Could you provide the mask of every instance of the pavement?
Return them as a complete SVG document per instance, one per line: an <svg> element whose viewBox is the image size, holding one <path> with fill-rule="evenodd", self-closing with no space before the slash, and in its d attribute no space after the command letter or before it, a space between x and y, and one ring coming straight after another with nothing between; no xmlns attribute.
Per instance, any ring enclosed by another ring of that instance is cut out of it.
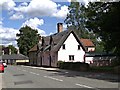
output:
<svg viewBox="0 0 120 90"><path fill-rule="evenodd" d="M101 73L95 72L87 72L75 71L62 69L56 68L40 67L32 66L22 66L25 67L29 67L30 68L44 70L49 71L62 72L60 73L64 72L65 72L65 73L70 75L70 73L71 73L77 76L80 76L88 78L97 79L101 80L105 80L113 82L120 82L120 78L119 75L115 74L107 73L103 73L99 72Z"/></svg>

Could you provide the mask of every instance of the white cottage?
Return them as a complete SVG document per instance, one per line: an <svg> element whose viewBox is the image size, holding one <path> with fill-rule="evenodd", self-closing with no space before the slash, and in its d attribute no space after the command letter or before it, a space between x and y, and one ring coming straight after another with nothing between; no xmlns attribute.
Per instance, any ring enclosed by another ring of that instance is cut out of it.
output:
<svg viewBox="0 0 120 90"><path fill-rule="evenodd" d="M57 24L58 28L58 33L56 33L52 35L40 38L40 40L38 44L37 57L38 55L37 61L37 65L40 66L50 66L55 67L57 66L57 62L59 61L70 62L85 62L84 57L86 50L85 46L83 44L80 40L76 33L75 34L75 30L68 30L62 31L63 28L62 23L59 23Z"/></svg>

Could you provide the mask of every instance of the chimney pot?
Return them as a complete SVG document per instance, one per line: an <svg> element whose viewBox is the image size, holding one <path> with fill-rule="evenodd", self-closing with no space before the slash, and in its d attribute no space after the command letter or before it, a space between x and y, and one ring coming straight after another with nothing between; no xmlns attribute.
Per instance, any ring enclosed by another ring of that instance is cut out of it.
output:
<svg viewBox="0 0 120 90"><path fill-rule="evenodd" d="M62 32L63 30L63 23L58 23L57 25L58 33Z"/></svg>
<svg viewBox="0 0 120 90"><path fill-rule="evenodd" d="M9 55L11 55L11 49L9 49Z"/></svg>

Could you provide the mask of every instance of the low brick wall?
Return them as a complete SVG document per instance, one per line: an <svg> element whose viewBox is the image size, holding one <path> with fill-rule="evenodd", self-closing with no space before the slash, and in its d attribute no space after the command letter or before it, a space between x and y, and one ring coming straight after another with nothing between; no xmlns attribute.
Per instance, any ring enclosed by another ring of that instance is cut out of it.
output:
<svg viewBox="0 0 120 90"><path fill-rule="evenodd" d="M93 64L92 62L91 66L111 66L111 61L109 60L93 60Z"/></svg>

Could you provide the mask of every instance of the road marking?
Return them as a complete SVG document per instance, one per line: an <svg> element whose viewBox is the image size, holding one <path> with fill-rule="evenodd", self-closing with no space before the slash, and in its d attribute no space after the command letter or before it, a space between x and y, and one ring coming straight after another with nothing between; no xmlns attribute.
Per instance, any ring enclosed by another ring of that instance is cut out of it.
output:
<svg viewBox="0 0 120 90"><path fill-rule="evenodd" d="M27 70L23 70L21 71L25 71Z"/></svg>
<svg viewBox="0 0 120 90"><path fill-rule="evenodd" d="M88 85L76 84L75 85L87 88L92 88L94 87L86 86Z"/></svg>
<svg viewBox="0 0 120 90"><path fill-rule="evenodd" d="M35 74L37 73L31 72L29 73L34 74Z"/></svg>
<svg viewBox="0 0 120 90"><path fill-rule="evenodd" d="M16 68L19 70L22 70L18 68Z"/></svg>
<svg viewBox="0 0 120 90"><path fill-rule="evenodd" d="M62 83L63 80L55 78L48 76L44 76L45 78L49 78L57 81L61 81Z"/></svg>
<svg viewBox="0 0 120 90"><path fill-rule="evenodd" d="M32 72L29 73L36 75L40 75L39 74Z"/></svg>
<svg viewBox="0 0 120 90"><path fill-rule="evenodd" d="M68 73L70 72L66 72L64 73Z"/></svg>
<svg viewBox="0 0 120 90"><path fill-rule="evenodd" d="M35 74L38 75L40 74Z"/></svg>

